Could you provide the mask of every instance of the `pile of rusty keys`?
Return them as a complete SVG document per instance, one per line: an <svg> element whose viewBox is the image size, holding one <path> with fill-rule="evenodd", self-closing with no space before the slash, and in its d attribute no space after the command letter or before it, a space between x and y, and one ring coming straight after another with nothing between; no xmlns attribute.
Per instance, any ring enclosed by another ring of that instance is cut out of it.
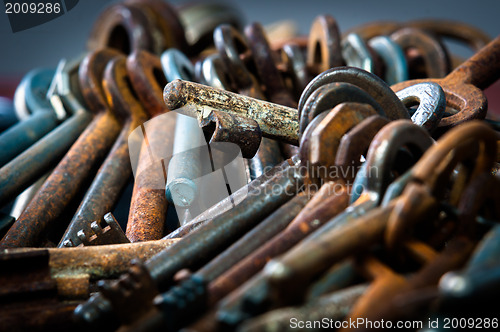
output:
<svg viewBox="0 0 500 332"><path fill-rule="evenodd" d="M56 69L35 69L24 77L15 94L13 116L0 116L0 205L5 213L0 214L0 330L197 331L273 331L333 329L350 330L354 320L360 330L395 327L397 321L413 322L411 330L437 330L427 322L455 318L461 324L498 328L498 305L493 305L500 291L500 177L499 125L488 111L484 90L500 77L500 36L492 40L477 28L457 22L430 20L374 22L340 34L335 18L322 14L313 21L309 35L279 34L256 23L244 26L241 13L228 5L201 3L174 8L161 0L129 0L111 5L100 14L89 37L87 53L73 60L62 59ZM450 39L468 46L476 53L467 61L451 54L443 41ZM226 194L219 196L214 188L220 183L197 181L216 172ZM120 223L112 213L128 210L128 220ZM240 160L236 173L225 167ZM133 186L131 197L125 192L128 185Z"/></svg>

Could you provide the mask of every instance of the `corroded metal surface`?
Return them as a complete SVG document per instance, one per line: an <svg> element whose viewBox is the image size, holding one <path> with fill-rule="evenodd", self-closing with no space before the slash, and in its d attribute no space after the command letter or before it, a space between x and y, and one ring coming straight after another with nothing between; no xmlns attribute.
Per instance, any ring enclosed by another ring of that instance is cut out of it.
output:
<svg viewBox="0 0 500 332"><path fill-rule="evenodd" d="M452 107L459 112L444 118L440 121L438 128L443 131L473 119L484 119L487 108L487 102L486 98L481 90L486 88L496 81L500 72L500 37L497 37L490 43L453 71L443 79L422 79L403 82L396 84L391 87L394 91L398 91L402 89L417 83L434 82L440 85L444 91L446 95L447 106Z"/></svg>
<svg viewBox="0 0 500 332"><path fill-rule="evenodd" d="M392 33L389 37L393 40L404 50L411 48L415 48L425 64L425 77L434 78L440 78L445 76L451 71L451 65L450 58L447 51L442 42L427 32L416 28L403 28Z"/></svg>
<svg viewBox="0 0 500 332"><path fill-rule="evenodd" d="M280 140L294 145L298 145L298 117L297 110L295 109L272 103L205 86L196 83L179 80L176 80L166 85L164 92L164 100L168 108L177 112L201 119L206 118L214 110L218 110L239 115L248 117L256 121L260 126L263 136Z"/></svg>
<svg viewBox="0 0 500 332"><path fill-rule="evenodd" d="M307 43L307 65L314 74L318 74L333 67L342 66L344 62L342 58L340 43L340 35L338 26L336 21L331 15L321 15L316 17L311 26Z"/></svg>
<svg viewBox="0 0 500 332"><path fill-rule="evenodd" d="M389 119L394 120L394 119L409 118L408 111L401 102L384 81L376 76L358 68L346 67L338 67L328 70L319 75L310 82L302 94L300 99L298 109L302 110L310 95L318 88L328 83L344 82L355 85L362 89L374 98L376 102L380 105Z"/></svg>
<svg viewBox="0 0 500 332"><path fill-rule="evenodd" d="M233 205L237 205L243 201L249 192L256 190L263 190L264 185L272 179L275 174L290 166L289 161L287 160L266 171L266 172L259 177L251 181L250 183L233 193L228 197L211 207L187 223L166 236L165 239L174 238L180 238L185 236L204 224L209 222L217 216L227 211L233 207Z"/></svg>
<svg viewBox="0 0 500 332"><path fill-rule="evenodd" d="M351 167L357 168L362 164L358 156L366 156L367 151L370 143L379 130L389 122L389 120L379 115L373 115L365 119L342 136L335 158L335 162L340 168L347 169ZM353 179L351 172L347 172L346 179L351 180Z"/></svg>
<svg viewBox="0 0 500 332"><path fill-rule="evenodd" d="M83 95L92 110L97 113L92 121L51 174L15 223L4 237L0 243L0 247L5 248L33 246L39 245L45 232L50 228L50 224L61 214L63 210L75 196L83 183L88 177L92 167L104 157L119 133L120 125L113 114L109 110L100 86L104 68L108 61L118 55L115 51L102 50L88 55L83 61L80 68L80 76Z"/></svg>
<svg viewBox="0 0 500 332"><path fill-rule="evenodd" d="M189 234L175 245L150 259L144 264L148 275L159 289L165 289L172 284L174 275L181 269L199 266L217 254L253 226L257 224L279 206L290 200L301 186L303 178L296 167L292 166L277 173L269 183L259 192L254 191L240 204ZM117 324L116 320L112 318L112 311L111 302L119 306L115 310L129 312L142 303L135 298L141 296L135 292L140 291L139 286L133 291L127 291L123 294L127 288L125 281L112 282L102 293L96 294L93 298L80 307L77 314L80 321L91 326L98 324ZM276 184L283 189L280 195L267 195ZM129 274L124 274L120 280L134 278Z"/></svg>
<svg viewBox="0 0 500 332"><path fill-rule="evenodd" d="M104 161L66 231L60 243L61 248L64 242L71 239L75 242L77 232L81 231L85 233L90 231L92 222L101 220L107 212L111 211L124 187L127 183L132 173L129 154L128 141L130 133L148 119L145 112L131 89L125 65L125 56L110 61L106 67L103 84L109 106L122 122L122 129L107 157Z"/></svg>
<svg viewBox="0 0 500 332"><path fill-rule="evenodd" d="M161 52L160 46L153 36L156 28L141 9L127 4L120 3L111 6L102 11L94 24L89 38L87 42L87 48L92 51L102 49L107 47L117 50L126 54L130 53L134 50L139 50L141 49L157 53Z"/></svg>
<svg viewBox="0 0 500 332"><path fill-rule="evenodd" d="M266 98L259 83L264 81L261 75L265 73L266 78L276 82L276 70L274 66L274 62L269 59L267 44L264 33L257 24L246 27L246 31L247 39L235 29L225 25L221 25L214 30L214 42L219 54L222 63L231 82L231 89L245 96L264 100ZM278 164L282 159L278 142L271 140L267 138L263 138L255 156L248 162L249 168L250 178L253 179L263 174L265 170ZM267 74L263 67L270 70L274 69L271 73Z"/></svg>
<svg viewBox="0 0 500 332"><path fill-rule="evenodd" d="M162 250L172 245L179 240L174 239L169 240L163 240L140 242L142 243L108 245L98 246L67 248L63 250L52 248L45 249L31 248L24 248L6 249L0 252L3 255L15 255L18 253L47 252L48 256L48 264L50 268L50 273L54 278L74 275L87 274L93 280L117 277L122 273L126 272L128 263L133 259L146 260Z"/></svg>
<svg viewBox="0 0 500 332"><path fill-rule="evenodd" d="M338 192L335 191L336 183L332 183L325 184L315 196L304 208L291 223L287 228L254 252L236 264L214 281L208 285L209 303L213 304L238 287L261 269L272 258L284 253L309 234L320 227L323 223L342 211L348 205L348 195L346 190L341 186Z"/></svg>
<svg viewBox="0 0 500 332"><path fill-rule="evenodd" d="M240 147L243 158L252 158L257 152L259 148L262 134L258 125L254 120L245 117L218 111L213 111L209 117L203 119L199 126L212 132L209 143L220 142L228 142L236 144Z"/></svg>
<svg viewBox="0 0 500 332"><path fill-rule="evenodd" d="M169 115L169 121L152 121L147 124L147 134L144 125L141 130L145 136L140 150L133 190L127 227L127 235L132 242L138 241L159 239L163 236L168 205L164 190L166 180L164 165L152 164L152 155L151 147L162 147L162 151L154 151L160 155L168 155L172 150L173 143L172 139L176 121L175 117ZM145 110L153 118L162 114L168 112L162 97L163 87L168 83L163 73L160 59L152 54L144 51L139 51L130 55L127 60L127 70L134 88Z"/></svg>
<svg viewBox="0 0 500 332"><path fill-rule="evenodd" d="M167 83L167 81L163 73L160 58L144 50L139 50L132 53L127 59L127 70L131 80L132 85L138 96L145 110L152 117L165 113L168 111L163 100L162 92L164 87Z"/></svg>

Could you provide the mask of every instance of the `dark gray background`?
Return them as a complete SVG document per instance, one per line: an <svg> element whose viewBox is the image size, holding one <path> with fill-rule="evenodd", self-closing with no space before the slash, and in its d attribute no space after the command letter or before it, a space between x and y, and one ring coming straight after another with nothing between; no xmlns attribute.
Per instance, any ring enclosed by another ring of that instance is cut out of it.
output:
<svg viewBox="0 0 500 332"><path fill-rule="evenodd" d="M319 14L328 13L335 17L342 31L357 25L377 20L405 20L424 17L455 19L475 25L494 37L500 32L498 15L500 7L500 0L478 1L449 0L387 1L365 0L335 1L316 0L298 1L265 1L261 0L233 1L226 0L241 9L245 16L247 22L256 21L266 24L285 19L291 19L297 22L301 33L307 33L312 20ZM114 2L110 0L81 0L75 8L61 17L40 26L13 34L3 8L0 17L1 58L0 67L0 77L18 77L34 67L44 66L55 67L60 58L76 56L84 50L86 39L93 23L103 8ZM466 49L457 49L459 53L468 56ZM188 1L176 0L170 2L177 5Z"/></svg>

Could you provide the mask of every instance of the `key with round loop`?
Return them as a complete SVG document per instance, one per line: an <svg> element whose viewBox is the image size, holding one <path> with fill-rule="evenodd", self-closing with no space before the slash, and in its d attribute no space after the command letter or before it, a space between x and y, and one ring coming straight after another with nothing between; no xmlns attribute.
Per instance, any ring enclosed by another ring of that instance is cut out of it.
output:
<svg viewBox="0 0 500 332"><path fill-rule="evenodd" d="M70 61L62 60L55 75L54 89L50 92L50 100L54 109L59 109L60 113L67 112L70 116L56 128L10 162L0 169L0 205L7 203L11 198L20 194L44 174L56 165L68 150L92 119L92 115L82 97L80 85L78 81L78 69L81 62L81 58Z"/></svg>
<svg viewBox="0 0 500 332"><path fill-rule="evenodd" d="M269 49L262 32L256 25L253 29L250 25L248 35L257 37L256 42L249 43L248 38L240 34L237 30L226 25L221 25L214 30L214 42L219 54L231 80L234 85L233 89L246 96L264 100L265 97L257 78L259 74L263 74L275 81L274 86L279 86L280 78L274 65L274 61L269 61L268 57ZM256 156L249 161L249 168L250 178L253 179L263 174L264 170L277 164L283 160L278 142L264 138L260 143L260 147ZM254 51L250 48L250 44L263 49L264 55L259 55L260 59L253 57ZM264 71L262 66L267 64L268 68L265 70L273 70L269 74ZM245 60L240 59L241 53L245 54ZM282 91L281 85L279 90Z"/></svg>
<svg viewBox="0 0 500 332"><path fill-rule="evenodd" d="M416 54L409 58L409 64L410 78L424 77L435 78L441 78L445 76L450 72L451 68L450 58L446 49L440 40L436 38L428 32L414 28L404 28L393 32L389 37L400 46L407 54ZM425 71L422 75L418 72L418 68L413 69L413 63L418 62L410 58L418 58L424 62Z"/></svg>
<svg viewBox="0 0 500 332"><path fill-rule="evenodd" d="M403 81L408 80L408 65L402 48L396 43L386 36L378 36L368 40L368 45L377 53L384 63L385 70L383 78L390 85Z"/></svg>
<svg viewBox="0 0 500 332"><path fill-rule="evenodd" d="M481 119L485 117L487 106L487 102L486 98L481 90L486 88L498 79L498 75L500 71L500 37L497 37L491 42L477 53L445 77L441 79L424 79L408 81L399 83L391 87L394 91L398 91L404 88L417 83L432 82L439 84L444 91L446 96L447 106L458 110L458 113L443 118L439 123L438 128L441 132L465 122L474 119Z"/></svg>
<svg viewBox="0 0 500 332"><path fill-rule="evenodd" d="M307 46L307 66L311 69L312 73L316 75L333 67L341 66L344 64L341 54L340 35L336 20L331 15L321 15L315 18L311 26Z"/></svg>
<svg viewBox="0 0 500 332"><path fill-rule="evenodd" d="M0 156L0 168L6 164L35 143L41 138L55 128L59 122L65 118L66 114L57 114L52 107L50 103L45 97L53 79L55 71L50 69L37 69L28 73L23 79L18 88L17 93L21 93L20 90L23 90L22 95L27 108L31 110L32 114L28 115L24 119L0 134L0 149L2 152Z"/></svg>
<svg viewBox="0 0 500 332"><path fill-rule="evenodd" d="M5 248L13 247L34 246L39 245L45 232L47 232L54 221L75 196L81 186L91 173L92 167L102 160L120 132L120 125L108 105L102 89L102 78L105 67L109 60L119 55L117 51L107 50L102 50L90 54L84 59L79 69L80 84L82 88L82 93L91 110L95 113L95 117L80 136L54 170L0 243L0 247ZM84 155L88 158L80 158Z"/></svg>
<svg viewBox="0 0 500 332"><path fill-rule="evenodd" d="M100 220L115 206L121 192L127 183L132 172L129 162L128 138L132 130L146 121L147 117L132 88L126 69L126 57L121 57L110 61L106 67L103 78L103 85L107 100L109 100L110 107L122 122L122 128L120 133L84 197L59 243L59 247L64 246L65 241L72 240L73 245L77 245L78 239L77 233L82 231L86 233L90 232L91 221Z"/></svg>

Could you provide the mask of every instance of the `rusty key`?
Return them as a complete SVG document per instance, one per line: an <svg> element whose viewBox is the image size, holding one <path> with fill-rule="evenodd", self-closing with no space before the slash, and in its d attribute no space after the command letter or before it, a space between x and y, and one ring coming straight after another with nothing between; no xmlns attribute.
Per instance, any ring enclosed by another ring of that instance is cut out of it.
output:
<svg viewBox="0 0 500 332"><path fill-rule="evenodd" d="M81 231L85 233L90 231L92 221L101 221L105 214L112 210L122 190L127 183L132 173L130 162L128 143L129 136L132 131L146 121L147 117L132 88L126 69L126 59L124 56L110 61L105 70L103 87L110 107L122 122L122 129L110 152L104 161L69 225L58 246L63 248L65 241L72 241L73 245L78 245L78 238L77 233Z"/></svg>
<svg viewBox="0 0 500 332"><path fill-rule="evenodd" d="M298 107L299 113L304 109L306 103L309 98L317 89L326 84L331 83L350 83L360 88L369 94L380 106L388 118L392 120L409 118L408 112L397 96L391 92L389 86L380 78L359 68L347 67L336 67L324 72L313 79L308 85L301 96Z"/></svg>
<svg viewBox="0 0 500 332"><path fill-rule="evenodd" d="M323 185L316 196L305 207L286 229L260 248L237 264L209 285L209 300L212 305L247 280L261 269L269 259L283 253L312 232L320 227L329 219L338 214L347 206L348 194L348 187L341 182L342 176L335 177L326 175L324 180L334 180ZM357 106L353 104L346 103L339 105L327 115L332 115L331 119L325 119L323 126L319 125L311 132L311 136L318 136L318 140L322 133L327 139L332 138L329 148L314 152L321 156L321 162L315 164L328 170L335 169L335 162L327 156L331 154L330 150L335 149L341 141L333 139L337 134L339 137L353 127L363 119L376 113L372 108L367 109L361 105ZM320 177L319 172L306 163L310 155L305 144L301 144L301 153L303 153L303 164L313 171L308 172L308 176ZM311 128L316 123L310 123ZM309 135L306 133L305 141ZM350 121L345 119L350 117Z"/></svg>
<svg viewBox="0 0 500 332"><path fill-rule="evenodd" d="M359 200L344 212L338 211L330 220L326 220L323 226L310 234L298 244L292 242L295 246L278 258L273 258L279 261L295 252L305 254L298 260L293 259L291 264L303 265L308 264L304 259L311 260L316 259L317 255L310 255L311 251L306 249L318 245L319 239L328 234L341 233L341 229L355 230L354 225L362 221L366 223L371 220L370 229L362 229L363 235L359 237L352 234L347 239L340 236L329 244L343 246L350 246L341 254L337 248L331 251L323 249L338 258L343 258L348 253L352 252L354 247L350 247L355 242L359 245L364 245L368 233L379 237L395 204L393 204L383 209L375 209L382 197L385 183L391 172L398 149L385 150L389 141L400 146L406 145L411 146L416 144L421 146L412 149L416 152L424 150L432 142L426 131L406 120L399 120L391 123L383 128L374 139L370 148L368 159L372 165L377 165L377 172L368 178L369 182L365 187L370 189L365 194L364 198ZM273 289L290 289L291 284L287 285L280 282L272 283L273 290L271 293L265 277L268 273L276 274L276 278L286 278L291 277L286 269L279 267L273 268L271 259L262 271L247 282L244 286L239 288L223 300L221 304L221 321L230 325L237 323L243 318L261 312L267 304L277 303L284 300L287 295L297 298L298 294L302 296L303 292L294 291L293 293L276 293ZM310 265L302 271L311 277L335 262L331 261L321 263L317 261L318 265Z"/></svg>
<svg viewBox="0 0 500 332"><path fill-rule="evenodd" d="M162 51L162 41L154 38L158 35L157 28L154 24L140 8L131 4L119 3L110 6L103 10L93 25L91 33L87 42L87 48L92 51L99 50L105 48L111 48L122 52L128 54L135 50L146 50L158 54Z"/></svg>
<svg viewBox="0 0 500 332"><path fill-rule="evenodd" d="M447 51L442 42L427 32L416 28L404 28L394 32L389 37L400 46L408 55L415 54L420 60L424 62L425 69L424 76L419 77L440 78L445 76L450 72L451 68L450 58ZM412 61L412 57L409 57L409 64L410 76L415 77L416 68L412 68L416 61ZM419 75L418 71L416 74Z"/></svg>
<svg viewBox="0 0 500 332"><path fill-rule="evenodd" d="M408 81L399 83L391 87L394 91L398 91L402 89L417 83L432 82L439 84L446 94L447 106L459 110L456 114L443 118L438 125L438 130L443 131L467 121L474 119L481 119L485 117L487 106L487 101L485 96L481 89L485 89L498 79L498 75L500 71L500 35L443 79L424 79Z"/></svg>
<svg viewBox="0 0 500 332"><path fill-rule="evenodd" d="M161 164L153 163L151 146L158 150L161 146L161 151L154 150L161 156L171 155L173 143L171 134L175 129L176 118L170 116L168 121L152 121L140 128L145 139L140 149L138 162L136 167L134 184L126 233L131 242L160 239L163 235L168 205L165 195L166 174ZM167 83L159 57L145 51L138 51L131 54L127 60L127 69L133 86L144 108L149 114L153 118L169 111L166 107L162 97L163 88Z"/></svg>
<svg viewBox="0 0 500 332"><path fill-rule="evenodd" d="M262 70L262 56L255 58L250 45L256 43L248 40L235 29L227 25L221 25L214 30L214 42L219 54L233 85L233 89L246 96L264 100L265 96L262 91L257 77L258 73L251 72L251 68L256 68L257 71ZM260 143L259 149L256 155L248 162L249 166L250 178L254 179L263 174L264 170L277 164L283 160L278 143L267 138L263 138ZM247 61L240 60L240 53L246 54ZM254 48L264 44L258 42Z"/></svg>
<svg viewBox="0 0 500 332"><path fill-rule="evenodd" d="M52 69L35 69L28 73L23 79L18 88L24 90L23 94L25 98L29 98L33 107L32 114L0 134L0 151L3 151L0 155L0 167L2 167L45 135L58 125L60 120L64 119L66 113L58 114L52 109L50 102L46 99L46 95L52 80L53 80L55 71Z"/></svg>
<svg viewBox="0 0 500 332"><path fill-rule="evenodd" d="M162 252L146 262L142 274L161 290L167 288L172 284L174 275L182 268L193 268L202 264L225 248L251 227L260 221L278 207L291 199L293 195L301 186L303 177L296 165L297 161L289 160L289 166L277 172L273 179L258 191L251 192L244 201L232 209L214 219L209 223L204 225L184 238L168 250ZM75 312L80 322L91 326L107 321L109 325L118 323L112 317L113 309L126 308L126 312L133 310L135 306L140 305L135 299L136 291L130 292L123 289L119 281L107 286L104 293L98 293L81 306L77 308ZM276 186L280 186L283 191L278 195L271 195L267 194ZM119 294L124 293L128 294L125 298ZM129 277L122 276L122 280ZM145 300L151 301L152 297ZM126 298L130 299L125 303Z"/></svg>
<svg viewBox="0 0 500 332"><path fill-rule="evenodd" d="M340 39L339 29L336 21L331 15L320 15L314 19L310 29L307 47L307 65L312 72L312 73L316 75L333 67L341 66L344 64L341 53Z"/></svg>
<svg viewBox="0 0 500 332"><path fill-rule="evenodd" d="M181 284L158 296L155 300L155 305L160 308L163 314L163 319L173 328L177 328L185 325L196 316L202 313L212 303L207 302L206 297L206 290L201 286L210 282L215 279L239 261L262 245L289 224L309 200L309 199L315 192L307 191L300 193L289 201L281 206L265 219L228 248L200 269L193 274L187 277ZM196 291L191 290L192 285L198 285Z"/></svg>
<svg viewBox="0 0 500 332"><path fill-rule="evenodd" d="M255 65L259 80L262 84L266 95L269 101L286 106L296 108L297 104L293 99L291 92L287 89L283 80L278 70L278 65L275 59L275 55L272 51L263 28L260 24L254 23L247 26L245 30L245 34L249 42L249 46ZM286 159L298 153L298 148L289 144L280 144Z"/></svg>
<svg viewBox="0 0 500 332"><path fill-rule="evenodd" d="M82 59L78 59L70 61L62 60L55 75L55 85L50 97L54 109L71 114L67 119L56 128L10 162L0 169L0 205L7 203L11 198L21 193L45 173L55 166L75 141L92 119L92 115L88 110L81 94L81 90L78 80L78 69Z"/></svg>
<svg viewBox="0 0 500 332"><path fill-rule="evenodd" d="M0 243L0 248L7 248L29 246L35 246L39 244L43 235L77 193L79 188L88 176L92 167L104 157L119 133L120 125L110 110L102 91L101 81L105 67L108 61L118 55L117 51L103 50L89 54L83 61L79 70L80 82L85 100L96 114L93 120L57 166L15 223Z"/></svg>
<svg viewBox="0 0 500 332"><path fill-rule="evenodd" d="M168 108L182 114L198 118L200 121L210 115L210 111L219 110L248 117L254 119L260 126L263 136L279 140L296 145L298 145L298 114L296 109L253 98L243 96L231 92L205 86L196 83L179 80L168 83L164 90L164 100Z"/></svg>

